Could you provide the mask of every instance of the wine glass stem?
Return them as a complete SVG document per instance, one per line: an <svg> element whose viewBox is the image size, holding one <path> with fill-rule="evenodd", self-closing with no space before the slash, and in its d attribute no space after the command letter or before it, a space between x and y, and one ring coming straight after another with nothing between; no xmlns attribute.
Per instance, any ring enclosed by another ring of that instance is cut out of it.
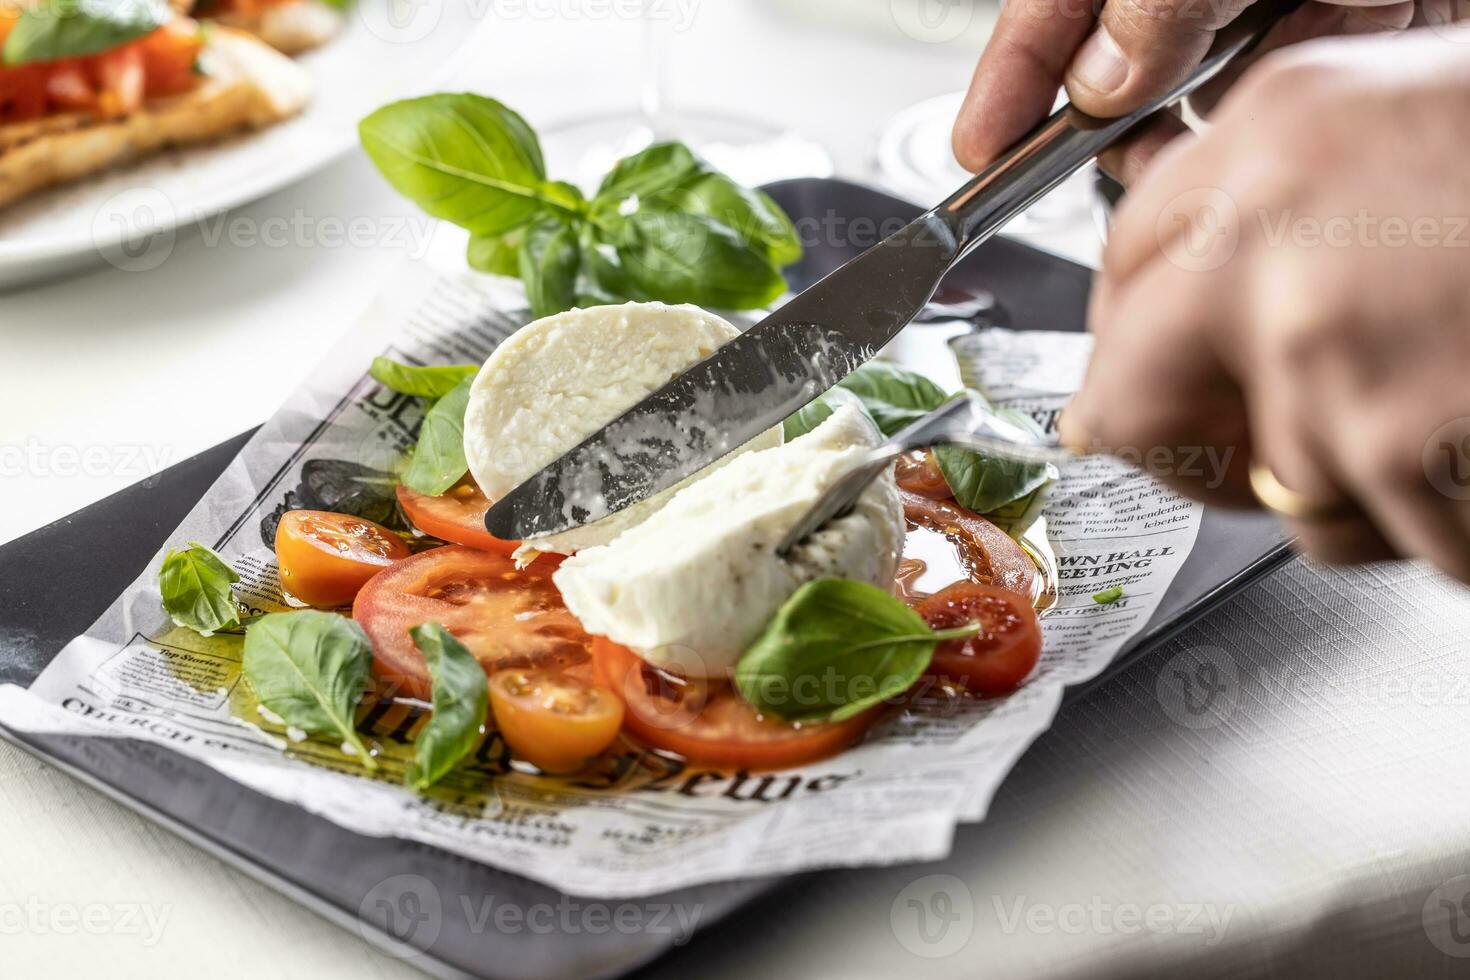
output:
<svg viewBox="0 0 1470 980"><path fill-rule="evenodd" d="M664 107L667 47L665 38L652 12L653 0L644 0L641 6L642 54L640 104L640 112L655 137L659 135Z"/></svg>

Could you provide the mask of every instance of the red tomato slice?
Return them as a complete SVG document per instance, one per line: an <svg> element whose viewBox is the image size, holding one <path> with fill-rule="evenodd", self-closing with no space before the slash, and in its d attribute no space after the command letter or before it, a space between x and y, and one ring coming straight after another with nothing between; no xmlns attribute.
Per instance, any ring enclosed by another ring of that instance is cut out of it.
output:
<svg viewBox="0 0 1470 980"><path fill-rule="evenodd" d="M712 767L766 770L794 767L833 755L853 744L882 713L882 704L845 721L796 724L758 714L728 683L686 680L652 667L629 649L600 636L593 639L593 656L599 681L622 697L625 707L623 729L654 748L674 753L692 762Z"/></svg>
<svg viewBox="0 0 1470 980"><path fill-rule="evenodd" d="M313 606L332 607L351 602L362 586L385 567L410 553L408 546L392 532L376 523L359 517L322 511L286 511L278 525L274 542L281 584L294 597Z"/></svg>
<svg viewBox="0 0 1470 980"><path fill-rule="evenodd" d="M414 626L430 622L441 624L472 652L488 675L505 668L569 669L589 664L591 638L564 605L550 577L558 562L543 560L519 571L507 555L452 545L427 551L397 562L380 572L361 589L353 606L353 616L372 640L375 673L397 692L428 700L431 686L423 658L407 632Z"/></svg>
<svg viewBox="0 0 1470 980"><path fill-rule="evenodd" d="M915 609L935 630L954 628L973 622L980 623L980 633L970 638L941 642L936 649L928 672L960 684L973 693L989 696L1009 693L1017 689L1039 660L1042 641L1039 620L1029 598L996 586L962 582L950 586L920 602Z"/></svg>
<svg viewBox="0 0 1470 980"><path fill-rule="evenodd" d="M198 85L203 76L196 66L203 46L203 35L198 25L189 20L175 20L138 41L144 59L146 92L148 98L178 94L190 90Z"/></svg>
<svg viewBox="0 0 1470 980"><path fill-rule="evenodd" d="M938 500L951 499L953 494L931 451L918 450L899 457L896 463L895 476L900 489L925 497Z"/></svg>
<svg viewBox="0 0 1470 980"><path fill-rule="evenodd" d="M952 501L936 500L901 489L900 494L909 528L922 527L942 534L954 547L960 563L971 582L1000 587L1024 596L1029 603L1034 594L1037 571L1035 565L1018 543L993 523Z"/></svg>
<svg viewBox="0 0 1470 980"><path fill-rule="evenodd" d="M398 502L409 520L424 533L445 541L507 555L515 551L521 542L503 540L490 535L484 525L484 517L491 503L471 477L467 476L441 496L431 496L420 493L400 484L397 488Z"/></svg>

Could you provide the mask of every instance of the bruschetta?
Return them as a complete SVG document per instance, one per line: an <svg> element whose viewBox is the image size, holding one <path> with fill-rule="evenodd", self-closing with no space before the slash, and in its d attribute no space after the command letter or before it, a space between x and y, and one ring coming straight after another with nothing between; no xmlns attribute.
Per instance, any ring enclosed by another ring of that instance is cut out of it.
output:
<svg viewBox="0 0 1470 980"><path fill-rule="evenodd" d="M248 34L224 27L202 28L190 19L168 14L158 27L102 50L64 52L64 45L31 43L28 50L51 54L63 49L61 57L28 58L15 64L8 36L18 29L18 14L0 14L0 40L7 59L0 67L0 208L47 187L77 180L168 148L212 140L239 131L267 126L299 113L310 98L310 77L286 57Z"/></svg>

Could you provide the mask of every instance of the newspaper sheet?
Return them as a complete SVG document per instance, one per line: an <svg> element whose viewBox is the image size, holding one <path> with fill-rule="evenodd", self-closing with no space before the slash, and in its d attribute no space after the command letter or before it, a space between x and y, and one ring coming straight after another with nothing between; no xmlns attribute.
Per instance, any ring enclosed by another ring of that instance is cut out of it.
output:
<svg viewBox="0 0 1470 980"><path fill-rule="evenodd" d="M161 552L85 635L72 641L29 688L0 687L0 722L15 729L127 737L163 743L262 793L297 804L356 832L418 840L588 897L636 897L709 881L839 866L923 861L946 855L956 823L981 820L1000 782L1032 741L1050 725L1065 686L1095 676L1145 623L1195 542L1201 509L1113 460L1088 457L1064 468L1044 510L1056 566L1057 602L1044 618L1045 650L1036 676L1018 693L997 700L920 699L882 721L862 744L822 763L775 773L700 770L631 749L571 782L520 770L493 731L472 758L425 797L401 785L414 734L428 716L413 703L363 703L357 721L383 763L374 778L332 744L285 731L262 716L240 669L241 637L205 637L174 626L162 611L156 578ZM295 395L257 433L167 542L170 549L194 539L213 546L241 573L235 596L250 611L283 610L271 544L279 515L292 507L347 510L390 524L395 518L392 474L422 417L418 401L380 388L366 373L374 354L421 363L476 363L529 317L516 283L463 271L457 260L411 262ZM1091 339L1074 334L990 331L956 345L964 375L1000 403L1020 407L1051 428L1069 392L1079 386ZM1092 595L1117 585L1123 598L1101 605Z"/></svg>

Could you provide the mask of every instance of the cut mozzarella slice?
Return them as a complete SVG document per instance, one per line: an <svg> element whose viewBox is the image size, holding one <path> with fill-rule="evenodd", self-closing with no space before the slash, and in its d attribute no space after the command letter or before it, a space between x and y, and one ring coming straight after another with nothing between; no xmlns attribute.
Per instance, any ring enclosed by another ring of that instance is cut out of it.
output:
<svg viewBox="0 0 1470 980"><path fill-rule="evenodd" d="M537 320L519 330L493 352L473 382L465 419L464 446L470 472L489 500L498 499L648 395L739 334L729 322L694 306L631 302L623 305L576 309ZM541 552L566 554L607 542L653 513L680 488L723 464L721 460L673 488L592 524L529 541L516 555L523 565ZM774 428L735 452L739 453L780 445L780 428Z"/></svg>
<svg viewBox="0 0 1470 980"><path fill-rule="evenodd" d="M904 535L903 513L891 469L872 483L851 513L829 523L783 559L774 552L782 538L826 489L882 439L861 408L845 403L815 429L783 446L743 455L680 492L651 517L604 546L589 548L565 561L553 577L567 605L589 631L631 648L652 663L694 677L723 677L785 601L803 583L821 577L843 577L892 589Z"/></svg>

